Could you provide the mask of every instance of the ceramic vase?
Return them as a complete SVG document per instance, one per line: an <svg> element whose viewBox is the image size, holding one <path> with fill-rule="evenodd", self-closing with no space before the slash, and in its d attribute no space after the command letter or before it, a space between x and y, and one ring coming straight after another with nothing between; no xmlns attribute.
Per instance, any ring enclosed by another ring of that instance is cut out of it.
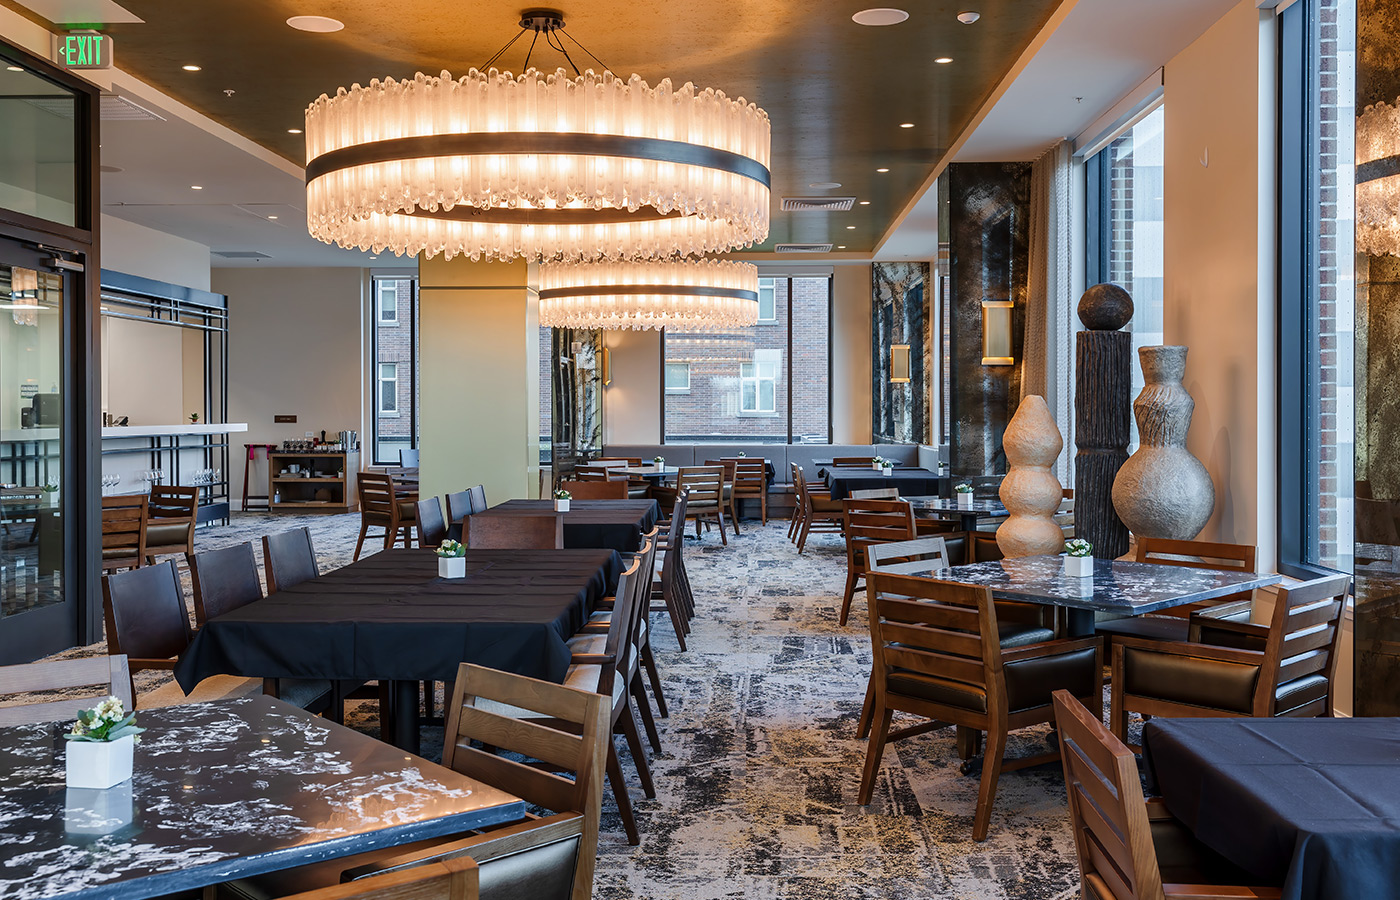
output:
<svg viewBox="0 0 1400 900"><path fill-rule="evenodd" d="M1213 483L1203 464L1185 446L1195 403L1182 384L1188 347L1182 346L1140 347L1139 356L1146 383L1133 405L1139 433L1139 448L1120 469L1113 483L1112 499L1115 510L1128 529L1139 536L1184 540L1198 536L1213 511L1215 497Z"/></svg>
<svg viewBox="0 0 1400 900"><path fill-rule="evenodd" d="M570 499L555 499L554 504L555 512L564 513L569 511L570 503Z"/></svg>
<svg viewBox="0 0 1400 900"><path fill-rule="evenodd" d="M466 573L466 557L439 557L438 561L439 577L446 579L464 578Z"/></svg>
<svg viewBox="0 0 1400 900"><path fill-rule="evenodd" d="M1057 554L1063 551L1065 541L1061 528L1053 519L1062 499L1062 486L1051 469L1063 446L1063 440L1042 396L1032 395L1024 398L1007 427L1003 437L1003 446L1009 467L1000 487L1000 497L1010 516L997 530L997 544L1007 558Z"/></svg>
<svg viewBox="0 0 1400 900"><path fill-rule="evenodd" d="M65 741L65 770L67 787L74 788L106 789L132 778L134 750L134 735L129 735L113 741Z"/></svg>
<svg viewBox="0 0 1400 900"><path fill-rule="evenodd" d="M967 509L971 509L973 504L974 494L970 492L956 493L957 504L959 508Z"/></svg>
<svg viewBox="0 0 1400 900"><path fill-rule="evenodd" d="M1093 556L1087 557L1066 556L1064 564L1065 575L1073 577L1089 577L1093 575L1094 569L1094 560Z"/></svg>

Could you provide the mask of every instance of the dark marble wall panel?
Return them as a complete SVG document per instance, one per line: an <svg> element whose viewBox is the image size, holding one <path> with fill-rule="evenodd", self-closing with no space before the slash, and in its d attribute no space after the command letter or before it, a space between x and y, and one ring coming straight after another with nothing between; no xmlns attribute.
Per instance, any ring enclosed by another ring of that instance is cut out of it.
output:
<svg viewBox="0 0 1400 900"><path fill-rule="evenodd" d="M1024 307L1028 294L1030 163L958 163L948 167L950 271L949 309L951 370L949 375L951 461L954 474L1004 474L1007 468L1001 437L1018 404L1023 354ZM1013 366L982 366L982 300L1012 300L1016 305L1013 316Z"/></svg>
<svg viewBox="0 0 1400 900"><path fill-rule="evenodd" d="M603 346L601 330L552 329L552 465L555 481L570 479L575 465L602 454L603 419L602 386L600 367Z"/></svg>
<svg viewBox="0 0 1400 900"><path fill-rule="evenodd" d="M1356 385L1356 575L1354 715L1400 716L1400 535L1400 454L1395 453L1400 444L1400 259L1394 256L1358 258L1355 349ZM1400 6L1392 0L1358 0L1356 112L1375 102L1395 103L1400 94Z"/></svg>
<svg viewBox="0 0 1400 900"><path fill-rule="evenodd" d="M928 263L877 263L872 264L872 431L874 443L928 443L932 441L930 407L932 368L930 334L930 276ZM891 383L891 346L907 343L910 349L910 370L908 383Z"/></svg>

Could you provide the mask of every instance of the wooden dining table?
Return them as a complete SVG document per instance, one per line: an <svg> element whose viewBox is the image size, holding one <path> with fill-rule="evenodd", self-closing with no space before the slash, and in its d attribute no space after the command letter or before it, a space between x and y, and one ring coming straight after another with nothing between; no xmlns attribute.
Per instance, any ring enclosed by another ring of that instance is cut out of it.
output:
<svg viewBox="0 0 1400 900"><path fill-rule="evenodd" d="M0 896L9 900L60 898L78 900L145 900L307 864L454 834L521 818L525 806L521 799L272 698L257 696L139 711L139 724L146 729L134 754L133 778L106 790L66 788L62 722L0 728Z"/></svg>
<svg viewBox="0 0 1400 900"><path fill-rule="evenodd" d="M348 682L389 681L392 702L383 729L386 739L415 753L419 744L418 685L428 681L452 682L462 661L556 682L564 680L572 654L566 642L583 627L598 601L610 592L623 568L619 553L604 549L526 550L467 550L465 578L439 578L437 557L431 550L391 548L206 621L174 668L177 681L187 693L205 678L218 674L268 678L306 678Z"/></svg>

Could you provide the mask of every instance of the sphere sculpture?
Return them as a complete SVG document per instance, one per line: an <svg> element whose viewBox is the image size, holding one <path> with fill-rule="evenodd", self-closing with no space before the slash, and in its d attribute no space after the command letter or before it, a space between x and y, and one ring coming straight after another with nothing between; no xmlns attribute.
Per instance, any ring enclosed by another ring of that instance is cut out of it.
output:
<svg viewBox="0 0 1400 900"><path fill-rule="evenodd" d="M1043 397L1033 394L1023 399L1002 438L1009 469L1000 486L1000 497L1010 516L997 530L997 542L1005 558L1057 554L1062 551L1065 543L1061 528L1053 519L1062 499L1062 486L1051 469L1063 446L1063 439Z"/></svg>
<svg viewBox="0 0 1400 900"><path fill-rule="evenodd" d="M1182 346L1156 346L1140 348L1139 355L1146 384L1132 406L1139 430L1140 447L1119 470L1112 489L1112 502L1120 518L1135 535L1185 541L1196 537L1212 515L1215 497L1213 483L1203 464L1184 446L1194 410L1194 400L1182 385L1188 347Z"/></svg>

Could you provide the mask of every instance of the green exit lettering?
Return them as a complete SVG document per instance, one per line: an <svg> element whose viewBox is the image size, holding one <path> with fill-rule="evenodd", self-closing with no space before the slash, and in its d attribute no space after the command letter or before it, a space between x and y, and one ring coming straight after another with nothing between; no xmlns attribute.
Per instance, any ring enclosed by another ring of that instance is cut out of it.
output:
<svg viewBox="0 0 1400 900"><path fill-rule="evenodd" d="M58 46L57 61L66 68L75 69L102 69L111 67L111 38L100 34L69 34L60 37Z"/></svg>

